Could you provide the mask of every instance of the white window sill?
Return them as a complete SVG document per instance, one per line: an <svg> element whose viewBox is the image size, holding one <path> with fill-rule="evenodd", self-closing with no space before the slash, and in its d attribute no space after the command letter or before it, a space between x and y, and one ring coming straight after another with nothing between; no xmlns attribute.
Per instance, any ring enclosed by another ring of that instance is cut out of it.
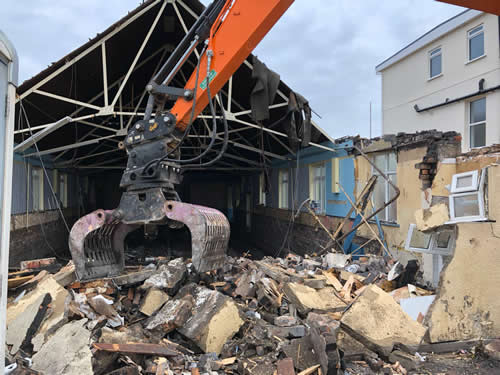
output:
<svg viewBox="0 0 500 375"><path fill-rule="evenodd" d="M427 80L428 82L443 76L443 73L441 73L437 75L433 77L432 77Z"/></svg>
<svg viewBox="0 0 500 375"><path fill-rule="evenodd" d="M469 222L475 222L486 221L489 219L485 217L462 217L460 218L456 218L449 221L445 222L445 224L453 224Z"/></svg>
<svg viewBox="0 0 500 375"><path fill-rule="evenodd" d="M488 55L484 54L483 55L476 58L472 60L467 61L466 60L465 65L467 65L474 62L484 58Z"/></svg>

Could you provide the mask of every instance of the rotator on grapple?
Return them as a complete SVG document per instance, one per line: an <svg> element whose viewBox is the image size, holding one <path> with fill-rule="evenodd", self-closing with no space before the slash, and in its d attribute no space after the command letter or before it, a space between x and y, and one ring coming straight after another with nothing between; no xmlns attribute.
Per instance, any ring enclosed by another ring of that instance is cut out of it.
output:
<svg viewBox="0 0 500 375"><path fill-rule="evenodd" d="M115 275L124 269L125 236L144 225L149 236L154 236L159 229L178 230L187 227L190 231L193 266L200 272L216 269L223 265L230 234L229 222L222 213L214 209L181 202L174 186L181 182L181 169L192 166L196 162L196 167L208 167L217 161L225 152L228 141L228 127L223 110L224 135L222 148L213 160L201 162L213 148L217 135L216 116L212 99L260 41L291 4L294 0L215 0L201 15L165 63L147 86L149 96L144 117L130 128L123 143L128 155L128 161L119 186L124 189L118 209L112 211L98 210L79 219L70 232L69 245L78 279L83 280ZM180 146L188 135L194 120L208 104L213 121L210 144L199 155L190 159L182 159ZM169 87L172 80L193 53L198 50L200 56L195 70L184 88ZM176 100L171 109L165 110L166 102Z"/></svg>

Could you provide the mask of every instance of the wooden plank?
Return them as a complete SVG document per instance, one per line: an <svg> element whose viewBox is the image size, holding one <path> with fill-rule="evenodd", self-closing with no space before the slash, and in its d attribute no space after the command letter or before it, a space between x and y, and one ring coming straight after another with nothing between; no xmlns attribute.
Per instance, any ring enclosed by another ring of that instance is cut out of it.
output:
<svg viewBox="0 0 500 375"><path fill-rule="evenodd" d="M32 275L28 275L30 276L15 277L17 278L8 279L8 288L10 289L15 288L29 281L35 277Z"/></svg>
<svg viewBox="0 0 500 375"><path fill-rule="evenodd" d="M342 285L340 282L331 272L323 271L323 275L326 277L327 281L326 280L327 284L328 284L332 286L339 292L342 290Z"/></svg>
<svg viewBox="0 0 500 375"><path fill-rule="evenodd" d="M142 354L149 355L164 356L164 357L181 355L181 352L170 349L164 346L159 344L139 343L115 344L109 343L94 343L93 345L95 349L111 352L130 354Z"/></svg>
<svg viewBox="0 0 500 375"><path fill-rule="evenodd" d="M352 299L351 296L351 290L355 280L353 275L351 275L347 281L342 289L341 294L343 298L347 301L349 301Z"/></svg>
<svg viewBox="0 0 500 375"><path fill-rule="evenodd" d="M315 372L320 366L321 365L316 365L304 370L297 375L309 375Z"/></svg>

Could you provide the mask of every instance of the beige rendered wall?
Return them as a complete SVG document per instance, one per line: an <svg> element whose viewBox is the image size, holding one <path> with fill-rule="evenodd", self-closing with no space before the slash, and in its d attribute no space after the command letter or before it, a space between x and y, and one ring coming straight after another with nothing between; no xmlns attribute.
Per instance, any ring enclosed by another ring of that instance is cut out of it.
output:
<svg viewBox="0 0 500 375"><path fill-rule="evenodd" d="M416 210L422 208L422 200L424 196L422 189L422 184L418 177L420 171L415 168L415 164L420 163L427 151L426 146L408 150L403 150L398 153L397 175L398 187L401 193L397 203L397 226L382 225L383 230L390 250L398 259L405 263L410 259L422 259L421 254L407 251L404 249L404 245L409 225L415 222L414 214ZM368 161L360 156L355 159L355 173L357 193L363 188L372 174L372 168ZM359 234L370 238L374 235L370 231L365 225L359 229ZM378 233L377 226L373 223L372 228ZM371 212L371 206L368 205L367 212ZM373 157L377 154L372 152L369 156Z"/></svg>
<svg viewBox="0 0 500 375"><path fill-rule="evenodd" d="M500 166L491 166L488 170L488 190L490 218L498 222L458 223L458 234L454 256L441 275L440 286L437 297L426 318L429 326L429 335L431 342L500 337L500 300L498 296L500 281L500 258L497 253L500 246Z"/></svg>
<svg viewBox="0 0 500 375"><path fill-rule="evenodd" d="M484 77L486 89L500 84L500 74L498 17L485 13L469 22L382 71L382 92L383 134L389 134L434 129L445 131L457 131L463 135L462 147L464 151L469 149L468 122L468 102L462 101L418 114L413 107L417 105L422 108L472 93L478 91L478 81ZM500 91L486 94L487 100L487 144L500 143ZM473 62L467 63L467 31L482 23L485 31L485 56ZM429 81L429 51L437 47L442 47L442 75Z"/></svg>

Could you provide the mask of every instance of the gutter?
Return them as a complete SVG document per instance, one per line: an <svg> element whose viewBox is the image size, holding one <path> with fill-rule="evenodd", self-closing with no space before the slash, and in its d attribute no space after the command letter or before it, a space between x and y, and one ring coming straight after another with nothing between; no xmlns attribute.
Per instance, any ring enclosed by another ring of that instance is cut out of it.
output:
<svg viewBox="0 0 500 375"><path fill-rule="evenodd" d="M451 104L453 104L465 100L478 96L486 94L500 89L500 85L495 86L484 90L485 79L484 78L479 81L479 91L463 96L450 100L445 100L444 102L434 105L427 107L421 108L416 104L414 107L415 111L418 113L424 112Z"/></svg>

